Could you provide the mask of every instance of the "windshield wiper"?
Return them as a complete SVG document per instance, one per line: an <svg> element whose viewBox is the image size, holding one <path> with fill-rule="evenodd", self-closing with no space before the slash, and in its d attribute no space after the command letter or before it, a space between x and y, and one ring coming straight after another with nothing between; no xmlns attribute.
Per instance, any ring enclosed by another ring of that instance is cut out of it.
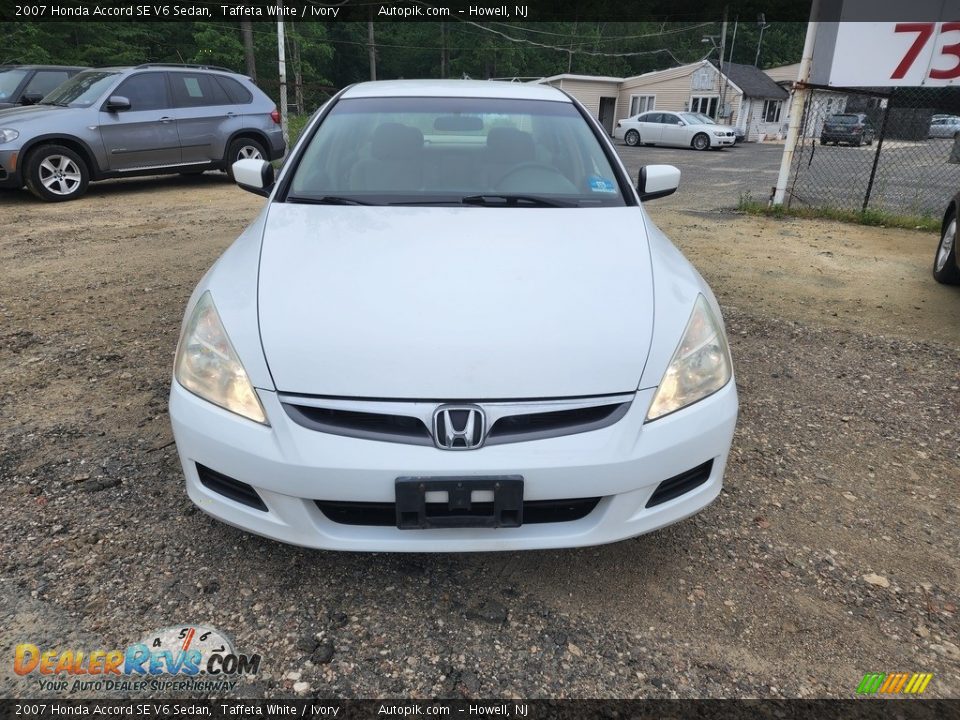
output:
<svg viewBox="0 0 960 720"><path fill-rule="evenodd" d="M496 207L576 207L575 203L554 200L532 195L508 194L479 194L462 197L460 202L465 205L471 205Z"/></svg>
<svg viewBox="0 0 960 720"><path fill-rule="evenodd" d="M346 197L329 195L316 198L312 197L292 196L287 197L288 202L305 204L328 205L340 205L361 206L372 205L370 203Z"/></svg>

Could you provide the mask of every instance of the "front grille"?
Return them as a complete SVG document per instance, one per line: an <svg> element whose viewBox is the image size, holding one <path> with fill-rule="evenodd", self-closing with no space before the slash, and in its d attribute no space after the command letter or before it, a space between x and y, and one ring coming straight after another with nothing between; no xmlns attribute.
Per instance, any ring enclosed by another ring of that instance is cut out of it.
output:
<svg viewBox="0 0 960 720"><path fill-rule="evenodd" d="M252 486L224 475L197 463L196 466L200 481L205 487L234 501L255 509L266 512L268 508Z"/></svg>
<svg viewBox="0 0 960 720"><path fill-rule="evenodd" d="M410 401L383 401L328 399L304 396L282 395L280 399L285 412L297 424L318 432L374 440L420 445L433 445L433 413L443 403ZM483 442L489 445L536 440L592 431L614 424L624 416L630 408L633 394L592 398L560 400L476 403L484 411L489 432Z"/></svg>
<svg viewBox="0 0 960 720"><path fill-rule="evenodd" d="M660 483L646 504L646 509L674 499L688 492L705 483L709 479L712 469L713 461L712 459L692 469L664 481Z"/></svg>
<svg viewBox="0 0 960 720"><path fill-rule="evenodd" d="M396 503L340 502L315 500L315 504L328 519L339 524L362 526L374 526L395 527L397 523ZM532 501L523 501L523 525L568 522L582 519L595 509L601 497L588 498ZM470 512L457 511L457 515L472 514L479 516L490 515L493 511L493 503L472 503ZM427 503L427 510L429 515L439 515L447 505L443 503Z"/></svg>
<svg viewBox="0 0 960 720"><path fill-rule="evenodd" d="M545 437L554 437L596 429L613 423L620 419L629 407L629 403L614 404L555 411L505 416L495 422L488 433L487 444L491 444L529 440Z"/></svg>
<svg viewBox="0 0 960 720"><path fill-rule="evenodd" d="M432 445L432 439L423 421L419 418L403 415L367 412L289 404L282 405L290 418L302 426L322 432L353 437L384 440L413 444Z"/></svg>

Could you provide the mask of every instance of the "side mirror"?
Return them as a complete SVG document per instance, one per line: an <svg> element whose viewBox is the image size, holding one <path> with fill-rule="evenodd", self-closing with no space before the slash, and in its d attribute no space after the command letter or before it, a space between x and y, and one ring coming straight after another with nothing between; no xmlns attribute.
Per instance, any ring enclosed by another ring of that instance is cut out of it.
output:
<svg viewBox="0 0 960 720"><path fill-rule="evenodd" d="M22 105L32 105L42 101L43 95L39 93L26 93L21 96L20 103Z"/></svg>
<svg viewBox="0 0 960 720"><path fill-rule="evenodd" d="M275 176L273 165L268 161L256 159L242 159L235 162L232 167L234 179L240 188L264 197L268 197L274 186Z"/></svg>
<svg viewBox="0 0 960 720"><path fill-rule="evenodd" d="M106 106L107 111L116 112L130 110L132 106L130 101L128 98L121 96L111 96L108 100Z"/></svg>
<svg viewBox="0 0 960 720"><path fill-rule="evenodd" d="M679 169L670 165L648 165L640 168L637 187L641 200L646 201L664 197L672 194L678 189L681 173Z"/></svg>

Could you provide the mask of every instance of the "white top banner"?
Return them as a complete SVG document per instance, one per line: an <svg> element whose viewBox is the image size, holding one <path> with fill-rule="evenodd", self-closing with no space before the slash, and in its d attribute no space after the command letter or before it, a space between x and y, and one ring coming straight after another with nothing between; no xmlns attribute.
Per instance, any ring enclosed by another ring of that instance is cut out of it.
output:
<svg viewBox="0 0 960 720"><path fill-rule="evenodd" d="M842 87L915 86L941 86L960 85L960 21L940 22L837 22L836 40L829 72L828 85Z"/></svg>

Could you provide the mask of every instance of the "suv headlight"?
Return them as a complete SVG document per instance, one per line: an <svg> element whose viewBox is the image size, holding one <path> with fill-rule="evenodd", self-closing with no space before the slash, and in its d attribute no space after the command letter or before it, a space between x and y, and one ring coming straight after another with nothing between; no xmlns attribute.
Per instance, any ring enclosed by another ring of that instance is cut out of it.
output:
<svg viewBox="0 0 960 720"><path fill-rule="evenodd" d="M727 342L721 325L714 316L703 294L698 297L682 338L654 396L647 414L646 421L652 421L705 398L723 387L731 379L732 369Z"/></svg>
<svg viewBox="0 0 960 720"><path fill-rule="evenodd" d="M19 132L13 129L5 128L0 128L0 143L10 142L17 139L19 136Z"/></svg>
<svg viewBox="0 0 960 720"><path fill-rule="evenodd" d="M177 348L174 376L183 387L202 398L223 408L256 422L268 425L263 407L223 327L209 291L201 296L185 327Z"/></svg>

